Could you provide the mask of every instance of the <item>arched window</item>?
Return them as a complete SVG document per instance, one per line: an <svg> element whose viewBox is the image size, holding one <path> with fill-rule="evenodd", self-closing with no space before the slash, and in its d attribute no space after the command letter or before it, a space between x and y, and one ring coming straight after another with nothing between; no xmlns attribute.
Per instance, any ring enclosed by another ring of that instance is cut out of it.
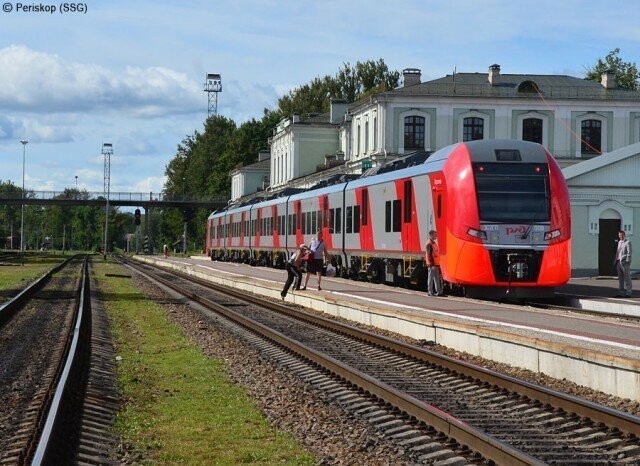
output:
<svg viewBox="0 0 640 466"><path fill-rule="evenodd" d="M408 116L404 118L404 150L424 150L425 146L425 118L420 116Z"/></svg>
<svg viewBox="0 0 640 466"><path fill-rule="evenodd" d="M543 143L543 120L538 118L527 118L523 120L522 133L522 140L529 141L541 144Z"/></svg>
<svg viewBox="0 0 640 466"><path fill-rule="evenodd" d="M477 117L468 117L463 119L463 141L479 140L483 139L484 127L484 119Z"/></svg>
<svg viewBox="0 0 640 466"><path fill-rule="evenodd" d="M601 154L602 124L601 120L590 119L581 121L581 152L584 154Z"/></svg>

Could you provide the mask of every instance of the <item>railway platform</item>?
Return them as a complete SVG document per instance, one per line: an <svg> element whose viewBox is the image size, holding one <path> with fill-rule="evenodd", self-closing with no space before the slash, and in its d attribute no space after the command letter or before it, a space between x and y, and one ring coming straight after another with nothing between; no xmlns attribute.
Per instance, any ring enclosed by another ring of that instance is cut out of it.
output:
<svg viewBox="0 0 640 466"><path fill-rule="evenodd" d="M634 290L630 298L616 298L615 296L618 292L618 281L617 277L609 277L597 276L599 277L572 278L567 285L557 289L556 295L563 298L569 306L575 307L605 314L613 314L622 315L640 318L640 290ZM633 280L633 285L640 287L640 282L634 275Z"/></svg>
<svg viewBox="0 0 640 466"><path fill-rule="evenodd" d="M307 291L290 291L286 298L287 302L407 336L426 343L433 342L459 351L566 380L619 397L640 401L640 292L636 291L631 298L613 298L617 291L617 279L602 277L573 279L557 292L568 305L592 311L586 314L565 309L543 308L477 300L458 297L430 297L426 293L388 286L336 278L322 277L322 290L318 292L316 277L311 276ZM215 283L234 287L278 299L286 276L285 271L226 262L213 262L204 256L184 258L153 256L137 256L139 260L162 265Z"/></svg>

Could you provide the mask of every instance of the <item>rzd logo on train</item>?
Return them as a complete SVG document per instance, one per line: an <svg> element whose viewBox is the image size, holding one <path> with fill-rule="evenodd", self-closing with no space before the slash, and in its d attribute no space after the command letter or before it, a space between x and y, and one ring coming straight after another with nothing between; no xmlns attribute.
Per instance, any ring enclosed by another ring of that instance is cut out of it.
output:
<svg viewBox="0 0 640 466"><path fill-rule="evenodd" d="M506 227L506 235L520 235L524 234L526 230L526 226L520 225L522 226L514 227Z"/></svg>

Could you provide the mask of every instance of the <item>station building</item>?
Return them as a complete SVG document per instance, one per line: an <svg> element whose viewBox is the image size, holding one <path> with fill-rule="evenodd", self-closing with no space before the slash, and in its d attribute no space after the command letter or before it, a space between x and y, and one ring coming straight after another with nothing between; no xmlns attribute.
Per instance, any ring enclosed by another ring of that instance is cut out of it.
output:
<svg viewBox="0 0 640 466"><path fill-rule="evenodd" d="M420 70L411 67L403 71L403 85L393 90L372 95L354 104L332 99L329 113L303 116L294 115L281 121L269 141L271 148L267 175L265 159L258 162L262 174L259 182L248 180L255 172L252 166L238 168L232 172L232 202L239 202L257 195L271 196L292 188L308 188L328 179L340 180L341 176L361 174L415 153L434 151L456 142L480 139L520 139L541 143L556 157L568 180L572 202L574 275L612 275L616 230L624 229L633 243L634 222L639 218L633 213L640 203L640 92L618 87L613 72L604 73L600 82L562 75L503 74L499 65L493 64L486 73L456 73L422 83ZM640 258L636 253L631 269L639 268ZM640 242L636 247L640 255Z"/></svg>

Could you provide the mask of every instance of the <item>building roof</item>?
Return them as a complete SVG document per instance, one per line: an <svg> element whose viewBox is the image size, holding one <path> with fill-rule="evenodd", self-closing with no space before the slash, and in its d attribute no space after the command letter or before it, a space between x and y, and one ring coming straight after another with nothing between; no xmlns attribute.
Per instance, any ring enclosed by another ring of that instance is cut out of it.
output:
<svg viewBox="0 0 640 466"><path fill-rule="evenodd" d="M297 123L309 124L326 123L330 123L330 115L329 111L324 113L313 113L306 115L302 116L300 121Z"/></svg>
<svg viewBox="0 0 640 466"><path fill-rule="evenodd" d="M251 164L240 167L236 167L229 172L230 176L236 173L251 171L270 171L270 160L268 157L267 159Z"/></svg>
<svg viewBox="0 0 640 466"><path fill-rule="evenodd" d="M492 85L488 79L488 73L456 73L444 77L414 85L398 88L383 94L401 96L412 96L421 95L473 97L508 98L540 98L535 88L539 89L545 99L580 99L611 100L640 100L640 91L620 88L607 89L599 83L594 81L563 75L509 74L499 74L499 84Z"/></svg>
<svg viewBox="0 0 640 466"><path fill-rule="evenodd" d="M562 169L563 174L567 182L570 187L585 186L616 187L626 187L637 188L637 181L640 176L640 143L635 143Z"/></svg>

